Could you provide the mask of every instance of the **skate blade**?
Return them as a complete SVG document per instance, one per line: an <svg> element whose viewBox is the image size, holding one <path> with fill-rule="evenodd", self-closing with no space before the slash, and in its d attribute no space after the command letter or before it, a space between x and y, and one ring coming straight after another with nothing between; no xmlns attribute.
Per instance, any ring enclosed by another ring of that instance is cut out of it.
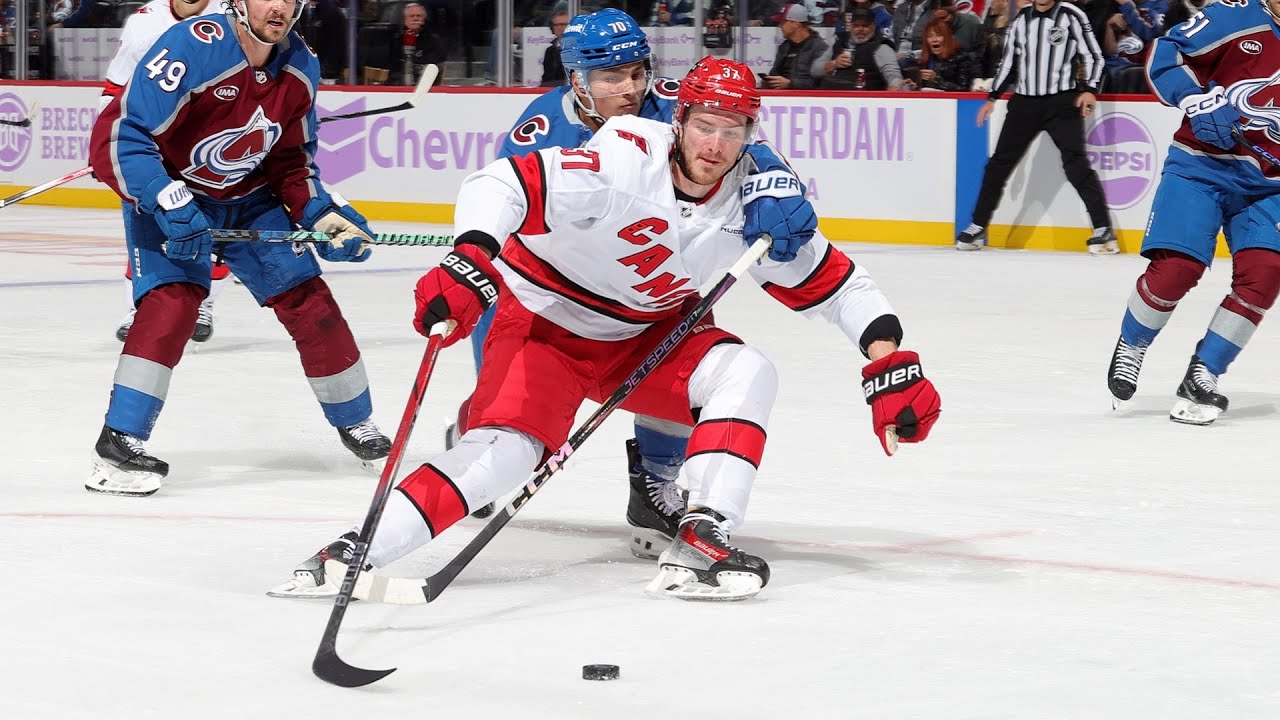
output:
<svg viewBox="0 0 1280 720"><path fill-rule="evenodd" d="M1199 404L1183 398L1179 398L1170 413L1170 420L1179 423L1200 426L1207 426L1212 424L1222 412L1216 406Z"/></svg>
<svg viewBox="0 0 1280 720"><path fill-rule="evenodd" d="M1103 244L1097 244L1088 246L1088 250L1091 255L1109 255L1118 254L1119 252L1118 244L1114 241L1110 241Z"/></svg>
<svg viewBox="0 0 1280 720"><path fill-rule="evenodd" d="M972 251L981 250L983 246L981 243L973 243L961 241L956 241L955 246L957 250L964 251Z"/></svg>
<svg viewBox="0 0 1280 720"><path fill-rule="evenodd" d="M672 538L660 531L649 528L632 527L632 541L630 545L631 554L637 558L649 560L657 560L660 555L672 542Z"/></svg>
<svg viewBox="0 0 1280 720"><path fill-rule="evenodd" d="M383 458L376 460L366 460L360 459L362 469L371 474L380 478L386 464L387 458Z"/></svg>
<svg viewBox="0 0 1280 720"><path fill-rule="evenodd" d="M709 585L700 581L696 573L684 567L662 565L658 575L646 586L645 591L651 594L691 601L738 601L748 599L758 594L763 587L760 576L749 572L724 571L717 573L716 580L719 585Z"/></svg>
<svg viewBox="0 0 1280 720"><path fill-rule="evenodd" d="M102 460L95 455L91 475L84 485L87 491L108 495L132 497L143 497L151 495L158 491L163 483L160 475L153 473L122 470Z"/></svg>
<svg viewBox="0 0 1280 720"><path fill-rule="evenodd" d="M309 586L308 581L296 575L288 581L266 592L269 597L286 598L296 598L331 599L337 595L339 588L327 582L320 586ZM341 566L343 573L346 566Z"/></svg>
<svg viewBox="0 0 1280 720"><path fill-rule="evenodd" d="M1113 395L1111 398L1111 407L1113 411L1121 411L1128 405L1128 401L1118 398Z"/></svg>

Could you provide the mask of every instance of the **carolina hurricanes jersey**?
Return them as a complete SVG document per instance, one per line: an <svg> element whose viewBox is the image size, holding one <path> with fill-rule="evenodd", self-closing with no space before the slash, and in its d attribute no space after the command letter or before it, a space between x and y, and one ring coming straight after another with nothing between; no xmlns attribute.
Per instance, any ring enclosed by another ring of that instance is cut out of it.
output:
<svg viewBox="0 0 1280 720"><path fill-rule="evenodd" d="M745 252L741 187L756 166L748 154L706 197L694 203L676 199L668 158L675 138L671 125L625 115L612 119L582 148L551 148L494 163L468 177L460 188L455 214L456 234L474 230L507 240L496 264L510 292L527 309L582 337L615 341L635 336L651 324L679 314L682 301L709 280L716 279ZM791 262L779 263L766 258L749 271L768 293L792 309L834 320L863 349L872 340L896 335L881 329L898 326L891 307L869 276L818 235Z"/></svg>
<svg viewBox="0 0 1280 720"><path fill-rule="evenodd" d="M322 191L313 159L316 151L315 93L319 78L319 62L295 31L288 34L264 67L251 67L237 39L232 23L224 14L184 21L165 32L144 56L122 94L98 117L91 138L91 162L97 177L136 205L144 188L158 178L183 179L193 192L221 201L241 198L269 184L297 222L307 201Z"/></svg>
<svg viewBox="0 0 1280 720"><path fill-rule="evenodd" d="M1188 96L1206 92L1212 82L1226 89L1227 98L1239 113L1247 138L1274 155L1280 155L1280 67L1280 40L1277 36L1277 23L1262 7L1263 0L1222 0L1204 9L1157 40L1148 61L1147 70L1151 85L1162 102L1176 107ZM1225 150L1196 138L1186 117L1174 136L1165 168L1187 177L1200 178L1235 192L1271 194L1280 191L1280 171L1254 158L1243 148Z"/></svg>
<svg viewBox="0 0 1280 720"><path fill-rule="evenodd" d="M143 55L166 30L181 21L173 12L173 4L182 0L151 0L126 20L120 39L120 47L110 63L105 79L103 94L100 104L100 112L111 99L121 93ZM222 13L224 8L220 0L209 0L203 11L196 16Z"/></svg>
<svg viewBox="0 0 1280 720"><path fill-rule="evenodd" d="M504 158L528 153L550 147L579 147L592 137L593 131L579 118L571 86L565 85L552 89L531 102L515 124L501 147L499 157ZM670 123L679 86L678 81L668 78L658 78L642 102L639 116Z"/></svg>

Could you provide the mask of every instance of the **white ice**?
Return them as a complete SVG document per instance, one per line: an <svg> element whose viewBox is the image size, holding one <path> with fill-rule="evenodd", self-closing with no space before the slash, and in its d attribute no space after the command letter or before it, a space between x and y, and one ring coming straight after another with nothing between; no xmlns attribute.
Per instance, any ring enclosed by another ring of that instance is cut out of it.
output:
<svg viewBox="0 0 1280 720"><path fill-rule="evenodd" d="M719 322L768 352L784 379L748 521L734 541L770 561L774 578L757 599L739 604L697 604L646 597L641 590L655 570L626 551L624 442L631 417L617 413L435 603L417 608L353 604L339 640L340 655L357 666L400 670L365 690L338 689L315 679L309 666L331 605L265 597L296 564L365 515L374 486L322 419L285 331L238 286L222 294L212 341L188 346L149 449L173 466L164 489L143 500L93 495L82 490L120 347L112 335L122 312L122 233L116 213L21 206L4 210L0 238L0 433L7 470L0 498L3 598L0 602L0 719L92 718L628 718L1227 719L1280 718L1280 427L1277 318L1265 323L1222 384L1232 409L1210 428L1170 423L1174 389L1229 280L1229 262L1220 262L1183 304L1149 355L1132 408L1112 414L1103 380L1125 302L1144 260L1073 254L863 245L845 247L887 290L943 399L943 416L928 441L885 458L875 440L857 382L863 359L834 327L794 316L746 281L715 309ZM424 343L410 328L413 282L443 251L384 247L364 266L326 265L328 278L361 344L382 428L395 432ZM441 428L473 381L469 349L445 350L411 444L410 464L441 450ZM422 577L458 551L481 524L470 519L388 571ZM620 664L621 680L601 683L579 679L585 663ZM382 231L425 231L425 227L379 222Z"/></svg>

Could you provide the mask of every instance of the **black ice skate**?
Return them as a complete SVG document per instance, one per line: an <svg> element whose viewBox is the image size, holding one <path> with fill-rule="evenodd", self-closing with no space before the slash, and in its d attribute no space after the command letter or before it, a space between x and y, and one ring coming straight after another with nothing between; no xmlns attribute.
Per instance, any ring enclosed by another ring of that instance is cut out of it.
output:
<svg viewBox="0 0 1280 720"><path fill-rule="evenodd" d="M213 301L211 296L204 299L199 306L197 320L190 340L202 343L208 341L212 336L214 331L213 320Z"/></svg>
<svg viewBox="0 0 1280 720"><path fill-rule="evenodd" d="M629 473L630 495L627 510L627 523L633 527L630 549L634 556L646 559L655 559L671 542L676 533L687 504L687 492L675 483L654 475L643 468L636 440L630 439L626 444Z"/></svg>
<svg viewBox="0 0 1280 720"><path fill-rule="evenodd" d="M86 490L105 494L140 497L154 494L161 486L162 479L167 476L169 465L146 452L140 439L104 426L96 443L90 479L85 484Z"/></svg>
<svg viewBox="0 0 1280 720"><path fill-rule="evenodd" d="M268 596L291 598L319 598L332 597L337 594L343 578L327 572L325 563L334 559L344 565L349 565L354 555L355 542L359 538L354 530L345 534L319 551L297 567L289 581L267 592Z"/></svg>
<svg viewBox="0 0 1280 720"><path fill-rule="evenodd" d="M366 470L380 475L391 448L391 440L383 434L371 420L366 420L354 425L337 429L343 445L359 459Z"/></svg>
<svg viewBox="0 0 1280 720"><path fill-rule="evenodd" d="M659 558L660 572L646 588L646 592L689 600L741 600L755 596L769 580L769 567L763 559L729 545L723 526L725 518L713 510L698 508L688 512L681 521L675 539Z"/></svg>
<svg viewBox="0 0 1280 720"><path fill-rule="evenodd" d="M1118 409L1135 394L1137 381L1148 345L1142 346L1129 344L1120 336L1115 347L1108 372L1108 387L1111 394L1113 409Z"/></svg>
<svg viewBox="0 0 1280 720"><path fill-rule="evenodd" d="M1101 255L1117 254L1119 251L1116 234L1110 227L1100 227L1095 229L1087 241L1087 249L1090 254Z"/></svg>
<svg viewBox="0 0 1280 720"><path fill-rule="evenodd" d="M955 245L957 250L969 251L972 250L980 250L987 242L987 232L984 227L974 224L970 224L967 228L957 235Z"/></svg>
<svg viewBox="0 0 1280 720"><path fill-rule="evenodd" d="M1185 375L1177 390L1178 399L1170 413L1170 419L1180 423L1205 426L1213 423L1220 414L1227 411L1229 402L1226 397L1217 392L1218 376L1209 371L1197 355L1193 355Z"/></svg>

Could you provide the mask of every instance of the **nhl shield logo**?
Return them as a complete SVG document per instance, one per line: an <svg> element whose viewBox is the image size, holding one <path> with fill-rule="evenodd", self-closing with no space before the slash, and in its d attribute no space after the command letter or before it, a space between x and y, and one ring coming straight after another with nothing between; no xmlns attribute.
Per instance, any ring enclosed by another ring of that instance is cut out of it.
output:
<svg viewBox="0 0 1280 720"><path fill-rule="evenodd" d="M1055 27L1051 29L1048 35L1049 43L1054 46L1060 46L1066 41L1066 32L1064 29Z"/></svg>
<svg viewBox="0 0 1280 720"><path fill-rule="evenodd" d="M258 107L249 122L242 127L225 130L196 143L191 152L191 166L181 172L183 176L205 187L223 189L241 181L260 165L282 134L281 125L266 118L262 108Z"/></svg>

